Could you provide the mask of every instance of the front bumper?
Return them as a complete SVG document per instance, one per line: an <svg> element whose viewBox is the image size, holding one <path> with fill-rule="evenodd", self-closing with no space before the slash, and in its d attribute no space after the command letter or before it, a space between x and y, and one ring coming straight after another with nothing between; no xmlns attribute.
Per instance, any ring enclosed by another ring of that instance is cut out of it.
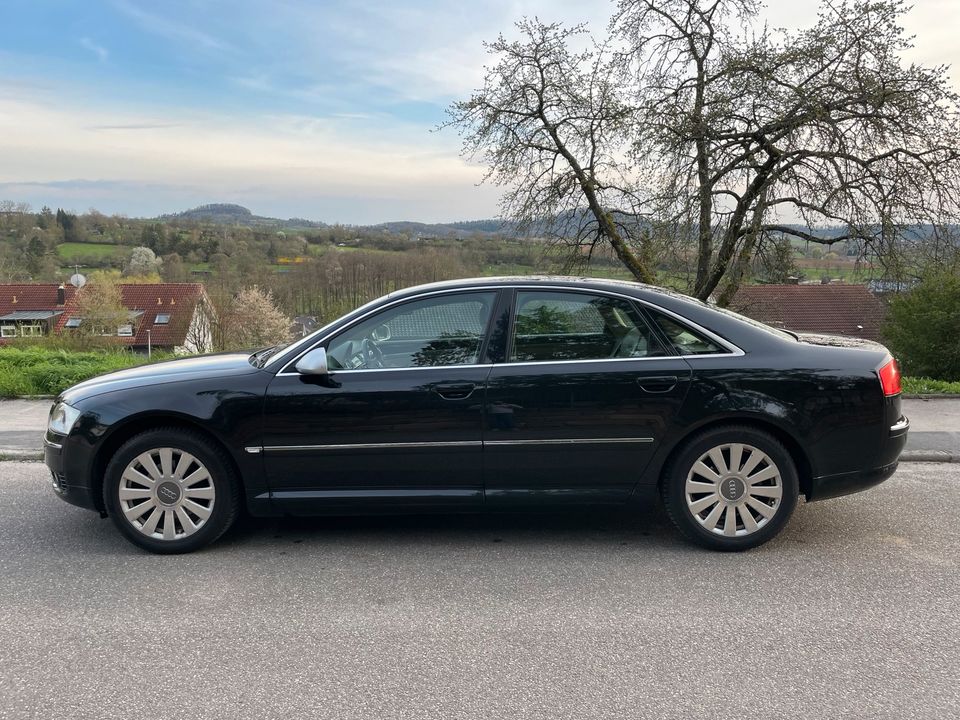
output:
<svg viewBox="0 0 960 720"><path fill-rule="evenodd" d="M889 429L888 433L869 469L812 478L809 492L806 497L808 502L823 500L859 492L879 484L893 475L898 466L900 456L906 444L910 425L907 417L901 416Z"/></svg>
<svg viewBox="0 0 960 720"><path fill-rule="evenodd" d="M100 510L100 503L96 493L85 484L81 484L80 479L86 477L86 473L81 473L72 463L68 463L65 449L68 439L48 434L44 439L44 461L51 473L51 481L54 492L62 499L71 504L91 510Z"/></svg>

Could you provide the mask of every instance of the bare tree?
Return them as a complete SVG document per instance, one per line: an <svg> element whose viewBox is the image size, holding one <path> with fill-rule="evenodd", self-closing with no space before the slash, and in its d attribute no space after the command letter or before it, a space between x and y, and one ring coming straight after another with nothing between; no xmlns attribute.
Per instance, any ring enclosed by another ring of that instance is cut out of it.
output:
<svg viewBox="0 0 960 720"><path fill-rule="evenodd" d="M520 26L525 40L509 44L502 39L489 47L500 60L488 73L484 88L468 101L452 106L452 123L466 130L465 147L469 153L483 152L495 182L513 183L504 210L516 216L518 207L541 218L560 209L589 209L596 222L596 239L608 242L637 280L650 281L649 248L669 246L697 271L689 279L689 291L704 300L720 289L720 302L729 301L758 250L788 237L825 245L855 239L866 252L893 266L902 263L907 231L920 225L950 226L960 212L960 130L957 95L950 89L945 69L905 64L901 55L912 45L899 23L908 8L899 0L825 2L813 27L798 32L772 31L760 24L756 0L621 0L605 47L575 55L567 48L574 32L528 20ZM577 149L570 154L541 140L554 125L569 129L562 146ZM542 176L544 157L533 154L531 147L539 153L555 150L565 165ZM595 153L605 161L580 174L574 161ZM564 203L547 201L552 180L569 176L576 181L556 185ZM540 119L538 134L510 118ZM556 69L537 87L535 69ZM535 113L542 106L563 114Z"/></svg>
<svg viewBox="0 0 960 720"><path fill-rule="evenodd" d="M637 220L634 198L630 188L630 165L627 159L635 112L626 100L610 57L601 47L574 53L570 45L586 36L582 26L569 29L528 19L516 24L524 39L510 42L501 36L487 48L498 61L487 70L484 87L467 100L452 105L448 125L463 130L466 153L481 156L490 168L486 178L510 188L502 203L503 214L515 221L523 232L533 230L572 242L576 259L590 256L599 243L609 244L618 259L639 281L652 282L654 278L644 251L647 238Z"/></svg>

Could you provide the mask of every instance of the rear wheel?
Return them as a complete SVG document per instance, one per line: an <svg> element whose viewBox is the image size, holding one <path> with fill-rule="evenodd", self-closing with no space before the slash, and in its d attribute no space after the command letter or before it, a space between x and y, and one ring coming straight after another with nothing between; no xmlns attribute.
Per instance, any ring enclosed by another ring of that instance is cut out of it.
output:
<svg viewBox="0 0 960 720"><path fill-rule="evenodd" d="M668 515L683 535L699 545L715 550L743 550L758 546L775 536L786 524L796 505L799 489L796 467L789 453L779 441L767 433L750 427L729 426L707 431L689 441L674 458L665 472L661 492Z"/></svg>
<svg viewBox="0 0 960 720"><path fill-rule="evenodd" d="M108 464L104 485L104 500L109 514L120 531L136 545L156 553L180 553L193 551L216 540L232 525L239 509L239 488L224 452L199 434L175 429L163 429L139 434L122 446Z"/></svg>

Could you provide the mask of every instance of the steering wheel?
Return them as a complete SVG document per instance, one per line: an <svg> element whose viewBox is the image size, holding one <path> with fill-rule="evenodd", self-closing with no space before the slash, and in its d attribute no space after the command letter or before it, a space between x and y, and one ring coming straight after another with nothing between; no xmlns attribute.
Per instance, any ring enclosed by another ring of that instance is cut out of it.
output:
<svg viewBox="0 0 960 720"><path fill-rule="evenodd" d="M360 348L360 354L363 359L364 367L369 368L383 368L383 353L378 344L370 338L364 338L361 343Z"/></svg>

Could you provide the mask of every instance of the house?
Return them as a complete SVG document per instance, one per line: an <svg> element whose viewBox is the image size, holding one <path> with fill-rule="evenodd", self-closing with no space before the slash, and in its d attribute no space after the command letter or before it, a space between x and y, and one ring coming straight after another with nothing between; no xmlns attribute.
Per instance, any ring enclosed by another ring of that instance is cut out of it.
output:
<svg viewBox="0 0 960 720"><path fill-rule="evenodd" d="M794 331L847 336L879 341L881 328L886 312L886 306L865 285L847 284L812 284L808 285L786 284L744 285L738 291L730 305L730 309L773 326Z"/></svg>
<svg viewBox="0 0 960 720"><path fill-rule="evenodd" d="M128 321L102 334L116 339L116 343L140 351L159 349L190 353L211 350L212 307L203 286L197 283L161 283L157 284L120 284L122 304L128 311ZM0 345L11 343L18 339L79 331L85 320L78 311L77 298L82 291L70 285L42 284L1 284L0 289Z"/></svg>
<svg viewBox="0 0 960 720"><path fill-rule="evenodd" d="M6 344L16 338L29 338L49 335L56 330L76 291L76 287L52 284L0 284L0 344Z"/></svg>

